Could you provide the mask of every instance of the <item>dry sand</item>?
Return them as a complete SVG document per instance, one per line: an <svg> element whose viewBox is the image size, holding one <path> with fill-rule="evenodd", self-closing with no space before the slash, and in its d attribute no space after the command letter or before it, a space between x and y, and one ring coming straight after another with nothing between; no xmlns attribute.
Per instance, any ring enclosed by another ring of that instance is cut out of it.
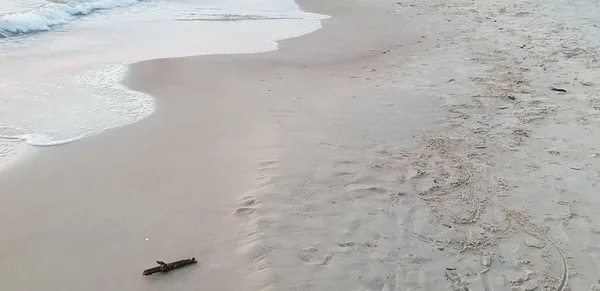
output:
<svg viewBox="0 0 600 291"><path fill-rule="evenodd" d="M0 290L527 290L600 290L600 200L598 185L600 178L600 87L599 20L589 16L600 10L596 1L546 1L326 1L306 0L299 3L308 11L332 15L320 31L281 43L279 51L255 55L217 56L148 61L134 65L127 86L156 96L159 110L145 121L70 145L44 150L0 174ZM143 278L140 273L157 259L166 261L195 256L200 265L154 278ZM566 89L567 93L552 91L551 87Z"/></svg>

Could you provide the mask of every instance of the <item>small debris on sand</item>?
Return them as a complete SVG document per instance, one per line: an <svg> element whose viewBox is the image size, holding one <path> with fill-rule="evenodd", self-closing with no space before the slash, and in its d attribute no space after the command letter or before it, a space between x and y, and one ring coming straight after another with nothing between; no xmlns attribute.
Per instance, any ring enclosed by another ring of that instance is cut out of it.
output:
<svg viewBox="0 0 600 291"><path fill-rule="evenodd" d="M153 275L151 274L162 272L162 273L166 273L172 270L180 268L189 265L197 263L197 262L194 257L190 259L188 259L180 260L175 262L169 263L168 264L161 261L157 261L158 267L151 268L143 271L143 275L146 276Z"/></svg>
<svg viewBox="0 0 600 291"><path fill-rule="evenodd" d="M551 90L554 91L566 93L567 91L567 90L559 88L552 87Z"/></svg>

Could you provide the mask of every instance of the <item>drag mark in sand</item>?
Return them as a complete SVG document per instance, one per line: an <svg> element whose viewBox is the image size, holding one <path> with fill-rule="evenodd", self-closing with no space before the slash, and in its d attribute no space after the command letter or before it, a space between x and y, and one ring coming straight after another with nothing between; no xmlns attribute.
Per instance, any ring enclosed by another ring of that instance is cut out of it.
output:
<svg viewBox="0 0 600 291"><path fill-rule="evenodd" d="M430 139L425 147L427 154L422 155L421 158L434 158L436 153L442 160L454 162L456 165L447 165L449 168L453 166L457 168L456 172L448 173L451 175L458 173L458 178L454 181L449 182L449 187L444 187L445 185L439 186L438 181L434 179L434 185L425 192L420 193L419 196L422 200L433 202L449 216L453 222L460 224L466 224L473 223L478 217L481 210L481 204L473 195L469 190L465 195L471 207L469 214L465 217L461 217L453 213L445 207L441 205L440 201L448 197L468 185L472 178L472 174L459 157L449 152L445 144L444 139ZM427 163L419 162L418 176L425 175L426 171Z"/></svg>
<svg viewBox="0 0 600 291"><path fill-rule="evenodd" d="M446 42L438 52L445 57L435 60L444 63L444 67L461 67L460 71L450 69L444 79L428 88L432 91L439 90L440 101L449 114L442 123L448 126L441 130L451 139L465 141L462 149L451 153L481 159L468 161L478 170L476 183L486 182L474 195L483 195L481 216L484 221L495 211L498 217L502 214L515 231L494 245L494 250L503 255L516 256L489 270L492 274L506 276L513 269L521 268L528 269L546 263L543 273L538 276L526 276L510 281L511 285L517 285L527 281L531 284L518 286L524 290L535 288L549 290L586 289L589 284L597 281L597 251L584 252L568 250L590 249L598 241L591 233L598 217L591 209L599 204L591 195L597 187L596 163L589 162L589 157L596 157L598 134L597 88L590 80L598 79L598 41L591 32L598 32L598 21L584 16L597 12L600 7L592 1L550 1L546 2L524 1L514 5L495 1L480 1L472 2L457 0L428 3L404 2L398 13L410 12L413 3L425 9L434 9L456 27L442 30ZM414 79L433 80L442 68L425 59L423 64L433 66L431 74L420 72L410 75ZM529 235L548 243L530 244L522 238ZM491 274L482 288L495 289ZM530 222L533 218L547 229L536 227ZM429 240L439 244L448 241L444 238ZM564 88L564 92L549 91L551 87ZM523 214L517 215L509 209L523 209ZM573 210L572 205L579 205L579 213ZM572 253L573 258L565 257L565 253ZM569 274L571 259L573 272ZM533 26L540 29L522 29ZM595 258L587 257L592 252ZM454 82L446 82L451 77ZM463 149L473 149L470 153ZM577 237L586 238L582 242Z"/></svg>
<svg viewBox="0 0 600 291"><path fill-rule="evenodd" d="M441 204L446 199L452 199L451 195L464 188L473 180L471 172L458 157L450 153L443 139L431 139L424 148L427 154L422 154L417 158L418 172L414 178L413 188L418 189L425 184L422 180L432 176L439 177L445 177L448 187L438 186L434 178L433 186L429 185L429 190L421 191L417 194L419 198L430 203L434 203L448 215L454 224L468 224L476 222L480 213L480 207L471 208L466 218L459 217ZM487 235L480 239L474 240L465 239L435 238L413 231L414 235L421 240L436 245L439 250L449 246L460 252L482 250L495 245L503 238L509 238L509 234L515 226L525 233L543 239L555 248L562 266L562 270L557 282L557 286L550 289L560 291L565 290L568 279L568 268L566 259L560 247L541 230L522 215L516 211L502 208L505 216L505 227L495 234ZM450 281L461 286L467 284L460 280L454 280L458 275ZM476 200L475 195L467 195L470 201ZM546 273L547 281L552 281L551 276ZM458 168L459 173L454 172L448 169ZM487 273L489 269L484 269L481 273ZM514 283L523 281L517 278ZM423 162L423 157L430 162ZM528 281L527 276L524 281ZM445 163L442 161L451 161Z"/></svg>
<svg viewBox="0 0 600 291"><path fill-rule="evenodd" d="M555 248L561 260L562 268L558 286L552 290L561 291L565 290L569 275L568 274L568 268L567 261L560 247L551 239L546 235L544 231L532 223L522 214L514 210L504 209L508 216L517 223L522 231L535 237L540 238L547 241L551 245Z"/></svg>

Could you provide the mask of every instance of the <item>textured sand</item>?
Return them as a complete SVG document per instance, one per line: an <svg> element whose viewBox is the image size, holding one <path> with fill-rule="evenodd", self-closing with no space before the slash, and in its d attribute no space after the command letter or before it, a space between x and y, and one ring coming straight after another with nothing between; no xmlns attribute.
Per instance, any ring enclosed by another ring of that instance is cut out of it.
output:
<svg viewBox="0 0 600 291"><path fill-rule="evenodd" d="M257 55L215 56L152 61L136 64L126 85L158 97L158 112L143 122L71 145L45 150L0 176L0 277L0 289L33 290L120 290L537 290L600 290L600 216L599 207L600 138L598 90L600 84L599 21L591 16L600 9L595 1L365 1L306 1L299 2L305 10L334 16L316 33L281 43L279 51ZM193 255L201 261L197 267L155 278L142 278L139 272L154 261L174 259ZM566 93L551 91L553 87L566 89Z"/></svg>

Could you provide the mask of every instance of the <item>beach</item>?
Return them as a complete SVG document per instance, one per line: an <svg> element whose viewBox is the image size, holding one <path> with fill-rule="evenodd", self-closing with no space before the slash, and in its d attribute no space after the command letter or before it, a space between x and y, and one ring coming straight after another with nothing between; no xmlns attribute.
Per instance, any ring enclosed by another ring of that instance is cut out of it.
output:
<svg viewBox="0 0 600 291"><path fill-rule="evenodd" d="M600 198L598 189L600 180L600 36L599 4L590 0L519 1L332 1L298 0L298 4L305 19L277 19L293 25L298 37L289 31L274 30L245 53L235 54L238 43L216 49L221 54L196 55L186 46L169 58L168 47L146 50L140 61L114 51L107 63L132 61L121 84L142 100L151 96L152 106L111 124L107 129L61 145L39 147L10 143L24 151L0 170L0 290L581 290L600 290ZM168 262L195 257L198 264L164 274L142 277L142 271L161 261ZM89 66L103 54L98 50L75 59Z"/></svg>

